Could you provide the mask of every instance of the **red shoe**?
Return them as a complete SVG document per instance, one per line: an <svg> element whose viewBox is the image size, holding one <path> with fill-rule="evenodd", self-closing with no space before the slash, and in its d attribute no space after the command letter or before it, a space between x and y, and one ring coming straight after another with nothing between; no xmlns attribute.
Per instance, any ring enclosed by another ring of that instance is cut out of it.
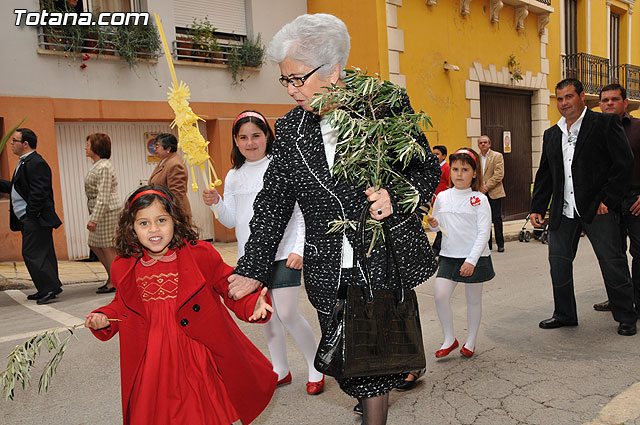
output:
<svg viewBox="0 0 640 425"><path fill-rule="evenodd" d="M459 346L457 339L455 339L453 344L450 347L442 349L437 350L434 357L439 358L444 357L448 355L451 351Z"/></svg>
<svg viewBox="0 0 640 425"><path fill-rule="evenodd" d="M471 358L473 356L475 348L472 350L467 349L464 345L463 346L460 351L463 356L467 358Z"/></svg>
<svg viewBox="0 0 640 425"><path fill-rule="evenodd" d="M310 395L317 395L323 392L325 379L323 374L323 377L321 381L315 382L307 382L306 386L307 388L307 393Z"/></svg>
<svg viewBox="0 0 640 425"><path fill-rule="evenodd" d="M278 381L277 386L278 387L282 385L286 385L291 383L292 381L292 376L290 371L285 377Z"/></svg>

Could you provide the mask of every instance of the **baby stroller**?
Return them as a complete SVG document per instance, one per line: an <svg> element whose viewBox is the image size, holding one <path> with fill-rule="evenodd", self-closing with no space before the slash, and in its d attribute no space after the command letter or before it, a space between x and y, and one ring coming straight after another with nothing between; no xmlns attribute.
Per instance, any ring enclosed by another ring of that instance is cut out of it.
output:
<svg viewBox="0 0 640 425"><path fill-rule="evenodd" d="M542 224L538 226L533 226L533 231L527 230L527 224L530 224L530 213L526 217L525 222L518 236L518 240L521 242L529 242L533 234L534 239L536 240L540 239L543 244L546 244L548 241L548 221L549 223L548 210L544 215L544 219ZM534 184L532 183L530 189L532 194ZM550 200L549 207L550 207L551 202Z"/></svg>
<svg viewBox="0 0 640 425"><path fill-rule="evenodd" d="M529 242L532 236L536 240L540 239L540 241L545 245L548 241L548 214L545 214L543 223L539 226L533 226L533 231L527 230L527 226L530 222L529 218L530 214L528 214L523 225L521 230L518 235L518 240L521 242Z"/></svg>

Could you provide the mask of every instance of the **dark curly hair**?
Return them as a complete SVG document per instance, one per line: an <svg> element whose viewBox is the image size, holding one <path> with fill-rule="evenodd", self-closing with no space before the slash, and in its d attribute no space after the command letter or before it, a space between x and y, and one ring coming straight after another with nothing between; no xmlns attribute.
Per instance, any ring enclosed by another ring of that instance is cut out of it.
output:
<svg viewBox="0 0 640 425"><path fill-rule="evenodd" d="M472 179L471 188L475 191L481 191L483 184L483 177L481 164L478 164L477 161L481 161L480 156L472 148L465 147L458 150L449 156L449 162L452 166L455 161L461 161L469 165L476 173L476 177ZM450 182L451 187L454 187L451 173L450 178ZM468 155L470 154L462 151L467 151L472 153L474 155Z"/></svg>
<svg viewBox="0 0 640 425"><path fill-rule="evenodd" d="M183 210L179 205L175 197L169 189L160 185L146 185L139 188L129 196L120 216L115 238L116 248L117 253L123 257L142 257L145 248L140 243L134 230L134 224L137 212L147 207L157 200L171 217L174 223L174 234L168 246L174 250L185 246L185 240L197 240L199 236L198 230L192 223L190 217L186 216ZM140 192L152 190L160 193L146 193L136 198Z"/></svg>

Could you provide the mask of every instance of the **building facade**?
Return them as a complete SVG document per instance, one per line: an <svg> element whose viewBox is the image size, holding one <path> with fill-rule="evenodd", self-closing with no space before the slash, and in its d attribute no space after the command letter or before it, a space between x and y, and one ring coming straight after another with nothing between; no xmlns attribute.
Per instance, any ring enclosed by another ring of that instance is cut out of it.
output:
<svg viewBox="0 0 640 425"><path fill-rule="evenodd" d="M492 138L492 149L504 153L506 198L503 203L503 213L508 218L524 217L529 208L531 183L535 169L539 162L542 133L549 125L548 107L550 103L550 60L547 52L550 40L548 24L556 9L548 1L528 0L431 0L421 1L399 0L362 0L358 2L344 2L336 0L308 0L308 11L334 13L346 22L352 37L352 53L349 64L367 69L406 87L414 108L423 110L432 117L433 127L426 132L431 145L445 145L450 152L465 146L477 147L477 139L484 133Z"/></svg>
<svg viewBox="0 0 640 425"><path fill-rule="evenodd" d="M561 117L555 106L553 89L556 82L567 77L573 77L583 81L588 106L597 109L600 89L609 83L618 83L625 87L630 101L629 108L631 114L640 117L640 18L634 12L635 0L557 0L557 13L553 14L549 23L550 33L550 83L552 108L548 111L552 124Z"/></svg>
<svg viewBox="0 0 640 425"><path fill-rule="evenodd" d="M239 74L234 85L228 63L233 44L260 35L265 46L280 27L302 13L330 13L342 18L350 31L352 47L348 66L356 66L406 87L415 110L423 110L432 117L433 127L425 129L431 145L446 145L450 152L467 145L477 149L477 139L484 133L492 138L492 149L504 153L506 198L503 203L505 219L523 217L529 210L530 189L540 158L543 132L559 119L553 89L557 81L570 75L584 82L590 107L596 106L599 88L614 81L627 87L632 114L640 117L640 22L634 22L634 0L361 0L350 2L338 0L79 0L79 10L151 11L160 15L179 79L190 84L193 110L208 120L200 127L210 143L210 154L222 179L230 167L231 121L242 109L259 109L273 122L293 107L291 100L276 80L280 74L276 65L267 63ZM98 131L109 133L114 143L114 165L120 179L120 193L123 198L147 179L154 165L146 148L149 136L169 129L173 114L165 99L171 77L164 57L140 62L132 69L107 46L99 55L87 40L79 54L70 54L54 45L43 29L15 25L14 9L39 10L39 0L6 0L4 25L0 28L6 58L0 64L4 78L0 82L0 123L6 131L26 116L25 126L34 129L40 138L38 149L53 167L56 207L65 224L53 233L60 259L86 255L86 208L84 204L83 179L89 165L82 152L86 135ZM224 241L234 240L234 233L213 220L195 192L190 194L195 217L204 237ZM20 237L8 229L8 199L0 199L0 261L20 259ZM219 50L209 52L187 35L194 19L202 25L204 18L214 30ZM0 156L0 176L8 179L17 161L7 148Z"/></svg>
<svg viewBox="0 0 640 425"><path fill-rule="evenodd" d="M86 225L88 218L84 193L84 177L91 163L83 154L86 136L96 131L109 134L113 142L112 159L119 181L119 195L123 199L147 180L155 164L147 143L155 133L176 131L170 128L174 115L166 100L171 78L164 54L156 59L144 59L132 68L109 40L98 53L94 36L84 35L78 47L68 52L70 41L64 32L51 32L48 28L16 25L17 8L37 12L41 6L39 0L8 0L3 3L3 24L0 31L5 59L0 64L0 124L5 132L26 117L23 126L33 129L38 136L38 150L52 167L56 209L64 224L54 232L55 249L60 259L88 256ZM292 101L277 81L279 74L278 66L268 63L239 72L235 85L228 67L229 54L234 45L260 36L265 45L284 24L307 11L304 0L173 0L80 0L74 11L99 10L106 12L152 12L160 16L179 80L186 82L191 89L191 105L195 113L206 119L200 129L209 142L209 153L222 180L230 168L231 128L234 117L244 109L258 109L273 122L293 107ZM203 237L226 241L235 240L234 232L219 225L202 201L198 192L190 192L190 197L195 221ZM9 199L5 195L0 202L0 261L21 260L21 235L9 230ZM201 24L206 18L213 28L218 45L216 52L184 44L185 35L195 19ZM0 157L0 177L10 179L18 161L8 145ZM204 186L200 173L196 170L197 185Z"/></svg>

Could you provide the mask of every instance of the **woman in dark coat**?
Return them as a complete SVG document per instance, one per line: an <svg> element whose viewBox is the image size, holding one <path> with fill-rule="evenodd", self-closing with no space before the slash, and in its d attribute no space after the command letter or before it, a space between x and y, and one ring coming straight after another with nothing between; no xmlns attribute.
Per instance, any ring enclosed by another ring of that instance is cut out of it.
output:
<svg viewBox="0 0 640 425"><path fill-rule="evenodd" d="M331 14L301 15L279 31L269 45L268 56L279 65L282 74L280 82L299 105L275 123L276 139L272 161L265 175L263 189L256 198L250 238L245 247L245 254L239 261L234 275L230 277L229 295L237 299L253 291L262 282L267 282L278 244L297 200L304 216L306 232L304 254L304 277L308 298L317 311L321 327L325 332L340 285L362 285L363 270L354 253L357 233L347 226L340 232L327 233L331 220L342 219L357 221L363 208L369 200L371 218L386 222L401 252L396 252L404 284L412 288L426 281L437 267L418 214L406 214L396 202L392 187L385 187L378 190L354 185L332 174L331 169L336 155L337 131L320 115L316 115L310 105L315 93L326 92L331 83L341 85L350 47L349 35L343 22ZM386 424L389 391L403 382L405 374L338 379L341 390L362 401L365 425ZM421 205L430 200L440 179L440 167L423 134L417 141L428 151L424 162L417 160L401 171L419 192ZM394 268L390 276L386 276L386 252L383 244L378 244L371 254L371 283L374 289L395 287L400 281ZM401 109L407 112L413 112L406 97Z"/></svg>

